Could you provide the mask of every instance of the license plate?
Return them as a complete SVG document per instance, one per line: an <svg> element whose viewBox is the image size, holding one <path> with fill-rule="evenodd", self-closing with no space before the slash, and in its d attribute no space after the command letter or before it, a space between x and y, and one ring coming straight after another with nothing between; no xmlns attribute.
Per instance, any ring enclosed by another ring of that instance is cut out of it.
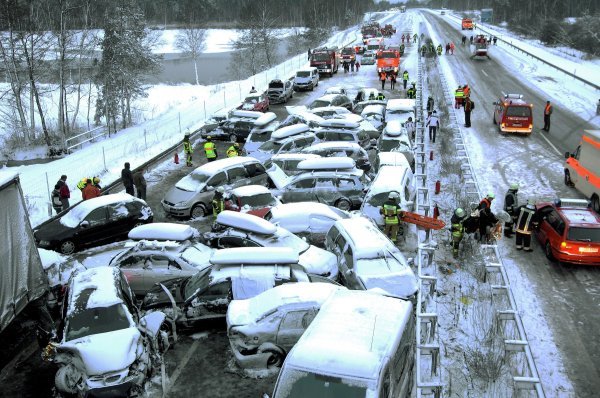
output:
<svg viewBox="0 0 600 398"><path fill-rule="evenodd" d="M515 123L514 122L513 127L520 127L523 125L520 123Z"/></svg>
<svg viewBox="0 0 600 398"><path fill-rule="evenodd" d="M584 253L596 253L598 252L598 248L584 247L580 247L579 250L579 252Z"/></svg>

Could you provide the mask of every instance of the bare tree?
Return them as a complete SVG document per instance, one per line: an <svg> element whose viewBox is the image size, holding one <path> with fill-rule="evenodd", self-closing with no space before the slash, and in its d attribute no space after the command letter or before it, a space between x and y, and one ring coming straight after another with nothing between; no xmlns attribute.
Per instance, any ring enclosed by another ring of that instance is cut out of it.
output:
<svg viewBox="0 0 600 398"><path fill-rule="evenodd" d="M176 37L175 46L184 53L184 55L191 57L193 61L194 65L196 85L199 85L199 81L197 65L197 61L202 53L205 49L206 30L202 29L196 29L191 27L187 27L179 32Z"/></svg>

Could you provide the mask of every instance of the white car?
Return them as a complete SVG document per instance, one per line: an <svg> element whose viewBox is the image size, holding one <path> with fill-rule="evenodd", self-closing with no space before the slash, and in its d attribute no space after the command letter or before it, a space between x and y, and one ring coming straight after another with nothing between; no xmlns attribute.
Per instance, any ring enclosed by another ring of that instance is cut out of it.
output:
<svg viewBox="0 0 600 398"><path fill-rule="evenodd" d="M376 62L375 54L372 50L368 50L363 53L361 60L361 65L374 65Z"/></svg>
<svg viewBox="0 0 600 398"><path fill-rule="evenodd" d="M346 89L340 86L333 86L326 89L325 94L340 94L347 95L347 93Z"/></svg>
<svg viewBox="0 0 600 398"><path fill-rule="evenodd" d="M317 314L322 304L336 292L346 288L334 284L300 282L280 285L266 291L252 298L244 300L231 300L226 314L227 332L233 354L238 364L245 368L268 368L281 366L284 358L298 340Z"/></svg>
<svg viewBox="0 0 600 398"><path fill-rule="evenodd" d="M407 121L409 117L412 117L413 121L416 120L416 100L412 99L390 99L387 103L385 116L388 123L393 120L399 120L403 123Z"/></svg>
<svg viewBox="0 0 600 398"><path fill-rule="evenodd" d="M350 218L351 214L338 208L321 203L309 202L285 203L274 207L263 217L268 221L281 227L301 237L305 238L312 244L323 248L326 234L331 226L338 220Z"/></svg>
<svg viewBox="0 0 600 398"><path fill-rule="evenodd" d="M385 113L386 107L383 105L368 105L361 111L361 117L369 122L379 131L383 130L385 126Z"/></svg>

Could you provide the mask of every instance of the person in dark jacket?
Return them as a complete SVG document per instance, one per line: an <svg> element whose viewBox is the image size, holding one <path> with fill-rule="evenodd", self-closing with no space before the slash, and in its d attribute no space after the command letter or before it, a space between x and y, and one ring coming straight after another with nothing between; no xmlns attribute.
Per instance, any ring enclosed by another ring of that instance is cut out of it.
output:
<svg viewBox="0 0 600 398"><path fill-rule="evenodd" d="M431 95L429 97L428 95L427 106L427 112L433 112L434 105L434 101Z"/></svg>
<svg viewBox="0 0 600 398"><path fill-rule="evenodd" d="M488 193L486 197L482 199L477 208L479 215L479 236L480 242L484 242L488 240L489 236L489 232L492 226L496 224L498 220L491 210L491 204L495 196L493 193Z"/></svg>
<svg viewBox="0 0 600 398"><path fill-rule="evenodd" d="M70 196L70 191L68 186L66 183L67 177L66 175L62 175L60 179L58 181L56 185L60 186L59 187L59 194L60 200L62 204L62 209L63 211L69 208L70 206L69 200Z"/></svg>
<svg viewBox="0 0 600 398"><path fill-rule="evenodd" d="M144 170L142 169L138 169L138 170L134 172L132 177L133 183L134 184L137 191L137 197L143 200L146 200L146 191L147 183L144 176Z"/></svg>
<svg viewBox="0 0 600 398"><path fill-rule="evenodd" d="M539 216L536 211L534 201L528 199L527 204L518 208L518 216L515 227L516 237L516 249L519 250L532 251L530 246L531 242L531 237L533 229L539 225Z"/></svg>
<svg viewBox="0 0 600 398"><path fill-rule="evenodd" d="M457 208L453 214L451 218L451 229L450 227L452 238L452 250L454 258L458 257L459 247L464 235L464 229L463 222L466 218L466 212L461 208Z"/></svg>
<svg viewBox="0 0 600 398"><path fill-rule="evenodd" d="M512 237L513 227L515 222L518 215L518 198L517 194L519 185L515 183L510 185L509 189L505 195L504 206L503 210L507 212L511 216L510 221L505 222L504 227L504 235L509 238Z"/></svg>
<svg viewBox="0 0 600 398"><path fill-rule="evenodd" d="M465 123L465 127L471 127L471 113L475 106L474 102L473 102L468 95L464 99L464 105Z"/></svg>
<svg viewBox="0 0 600 398"><path fill-rule="evenodd" d="M130 169L130 163L125 161L124 165L124 169L122 169L121 174L121 178L127 194L134 195L134 184L132 176L132 173Z"/></svg>
<svg viewBox="0 0 600 398"><path fill-rule="evenodd" d="M52 205L57 214L61 212L62 210L62 202L60 196L60 185L57 183L54 187L54 189L51 194L51 199Z"/></svg>

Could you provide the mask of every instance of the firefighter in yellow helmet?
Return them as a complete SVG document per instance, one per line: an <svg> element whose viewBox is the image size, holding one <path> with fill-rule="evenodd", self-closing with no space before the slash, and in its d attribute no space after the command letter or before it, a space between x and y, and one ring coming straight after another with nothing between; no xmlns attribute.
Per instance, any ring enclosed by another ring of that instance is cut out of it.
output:
<svg viewBox="0 0 600 398"><path fill-rule="evenodd" d="M183 140L183 144L184 152L186 156L186 165L189 166L193 166L192 159L193 152L193 148L191 143L190 140L190 136L189 132L186 132L186 133Z"/></svg>
<svg viewBox="0 0 600 398"><path fill-rule="evenodd" d="M390 192L388 196L388 200L384 203L380 209L380 214L382 214L384 218L384 225L385 223L384 231L385 235L389 237L393 241L391 242L396 242L399 229L399 220L403 215L398 202L399 194L395 192Z"/></svg>
<svg viewBox="0 0 600 398"><path fill-rule="evenodd" d="M236 142L229 147L226 152L227 157L234 157L239 156L239 143Z"/></svg>
<svg viewBox="0 0 600 398"><path fill-rule="evenodd" d="M203 146L207 159L208 162L211 162L217 160L217 156L216 147L214 143L212 141L212 136L207 136L206 141Z"/></svg>

